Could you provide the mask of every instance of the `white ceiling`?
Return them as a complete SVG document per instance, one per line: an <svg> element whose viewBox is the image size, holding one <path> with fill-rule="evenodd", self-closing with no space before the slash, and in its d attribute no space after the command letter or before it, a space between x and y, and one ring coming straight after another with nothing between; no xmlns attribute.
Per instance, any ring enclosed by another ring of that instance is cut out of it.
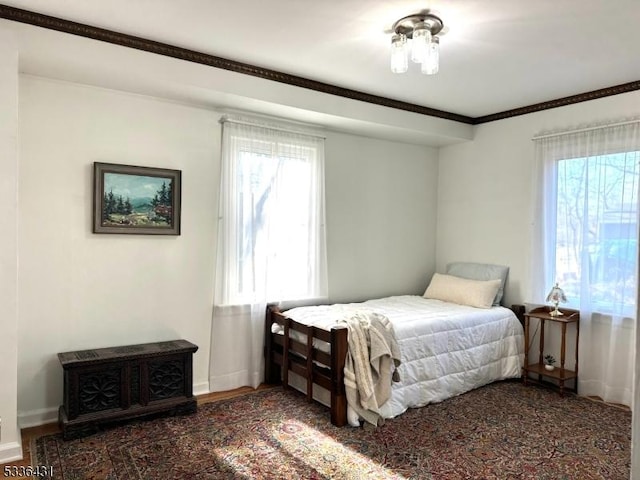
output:
<svg viewBox="0 0 640 480"><path fill-rule="evenodd" d="M640 61L637 51L640 40L640 0L436 0L419 2L407 0L236 0L232 1L180 0L0 0L3 4L149 39L372 94L473 117L481 116L633 81L640 80ZM446 33L441 37L441 64L438 76L424 76L414 64L404 75L392 74L389 69L390 27L396 19L428 8L443 19ZM33 64L36 51L46 52L48 39L31 48ZM37 61L43 63L54 54L49 52ZM58 66L62 63L62 52L58 52Z"/></svg>

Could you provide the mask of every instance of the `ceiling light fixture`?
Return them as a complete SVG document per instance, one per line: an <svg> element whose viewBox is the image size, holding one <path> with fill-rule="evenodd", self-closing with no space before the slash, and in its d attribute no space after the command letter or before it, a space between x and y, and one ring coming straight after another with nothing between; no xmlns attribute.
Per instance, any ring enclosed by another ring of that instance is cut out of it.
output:
<svg viewBox="0 0 640 480"><path fill-rule="evenodd" d="M439 69L439 39L438 34L443 30L443 21L435 15L426 12L403 17L394 23L392 29L394 33L391 42L391 70L395 73L405 73L408 69L409 46L411 46L411 58L413 62L421 64L421 72L429 75L436 74Z"/></svg>

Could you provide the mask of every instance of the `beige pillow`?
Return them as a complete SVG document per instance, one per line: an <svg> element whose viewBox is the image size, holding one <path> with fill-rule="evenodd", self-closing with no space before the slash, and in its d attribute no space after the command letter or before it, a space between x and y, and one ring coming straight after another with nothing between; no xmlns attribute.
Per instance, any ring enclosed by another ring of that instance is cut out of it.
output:
<svg viewBox="0 0 640 480"><path fill-rule="evenodd" d="M479 308L490 308L492 304L497 292L501 285L501 279L483 281L467 279L450 275L435 273L431 281L424 294L424 298L435 299L458 304L471 306Z"/></svg>

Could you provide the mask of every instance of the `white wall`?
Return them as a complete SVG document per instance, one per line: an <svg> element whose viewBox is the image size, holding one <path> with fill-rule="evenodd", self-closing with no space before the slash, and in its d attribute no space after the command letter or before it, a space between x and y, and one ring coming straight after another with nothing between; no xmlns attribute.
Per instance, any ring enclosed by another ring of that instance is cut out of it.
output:
<svg viewBox="0 0 640 480"><path fill-rule="evenodd" d="M17 398L16 391L17 384L18 320L17 285L18 274L17 205L18 165L17 143L18 125L18 55L13 35L0 28L0 106L0 185L0 218L2 218L2 234L0 238L0 420L0 463L22 458L21 442L16 413Z"/></svg>
<svg viewBox="0 0 640 480"><path fill-rule="evenodd" d="M207 388L220 154L218 112L125 93L23 75L20 80L20 126L19 227L21 256L19 270L18 406L22 427L54 420L62 398L62 370L55 354L63 351L184 338L200 346L194 358L194 381L196 392ZM344 134L328 132L326 146L326 194L330 295L333 300L352 300L395 293L416 293L424 289L435 264L435 232L437 161L434 149ZM124 235L99 235L91 233L92 197L92 165L95 161L182 169L182 234L177 237Z"/></svg>
<svg viewBox="0 0 640 480"><path fill-rule="evenodd" d="M395 294L423 294L435 268L435 236L437 181L437 149L339 134L328 134L326 149L326 192L330 299L335 302L361 300Z"/></svg>
<svg viewBox="0 0 640 480"><path fill-rule="evenodd" d="M19 269L19 408L22 426L51 419L62 398L62 372L56 354L65 351L185 338L200 347L194 358L194 390L207 391L210 327L216 226L219 136L217 117L210 111L144 97L30 77L20 77L20 127L19 230L21 255ZM182 169L182 232L181 236L101 235L92 233L92 170L94 161Z"/></svg>
<svg viewBox="0 0 640 480"><path fill-rule="evenodd" d="M534 151L532 137L543 131L572 129L585 124L620 120L622 118L640 115L640 92L633 92L480 125L476 127L474 141L441 148L439 154L437 241L436 246L438 271L443 271L446 263L457 260L504 264L510 266L505 298L505 305L531 300L530 266L533 205L532 178Z"/></svg>

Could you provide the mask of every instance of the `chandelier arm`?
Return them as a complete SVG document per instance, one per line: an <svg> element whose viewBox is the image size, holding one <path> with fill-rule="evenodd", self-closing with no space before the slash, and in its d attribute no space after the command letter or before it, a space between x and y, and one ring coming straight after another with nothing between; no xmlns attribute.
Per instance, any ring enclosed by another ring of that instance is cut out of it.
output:
<svg viewBox="0 0 640 480"><path fill-rule="evenodd" d="M392 30L397 34L404 34L408 38L412 38L414 27L419 23L424 23L431 33L432 35L436 35L442 31L444 25L441 19L436 15L429 13L422 13L420 14L415 14L404 17L396 21L393 25Z"/></svg>

